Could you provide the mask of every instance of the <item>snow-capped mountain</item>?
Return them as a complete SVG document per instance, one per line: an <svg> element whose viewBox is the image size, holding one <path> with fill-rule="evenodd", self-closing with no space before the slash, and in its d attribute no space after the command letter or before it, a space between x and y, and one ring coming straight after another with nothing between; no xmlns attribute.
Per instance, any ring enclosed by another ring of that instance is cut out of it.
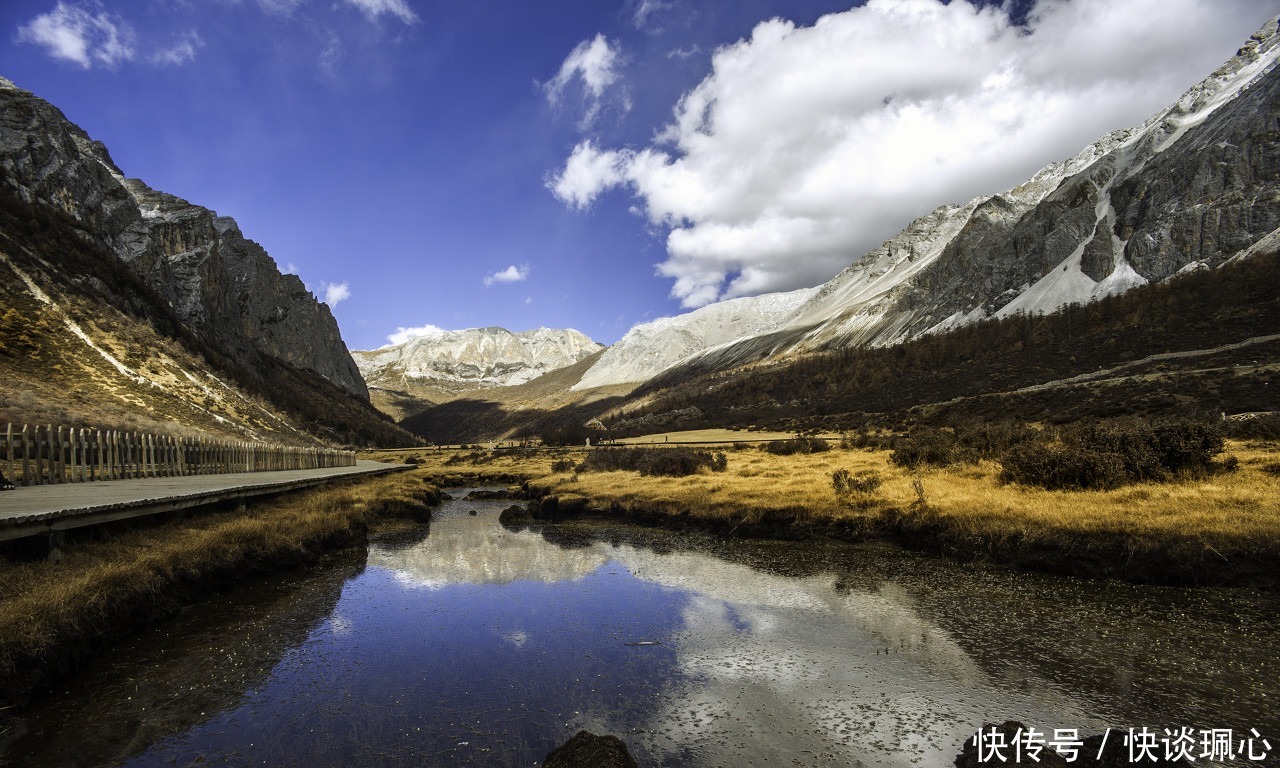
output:
<svg viewBox="0 0 1280 768"><path fill-rule="evenodd" d="M1181 270L1216 266L1241 253L1280 228L1280 149L1273 130L1280 117L1280 38L1273 18L1240 49L1237 55L1169 107L1138 126L1107 134L1072 158L1048 166L1014 189L959 205L945 205L920 218L820 287L733 300L635 327L588 371L576 388L643 381L680 364L696 361L725 367L768 356L840 346L887 345L994 316L1052 311L1069 303L1086 302L1175 275Z"/></svg>
<svg viewBox="0 0 1280 768"><path fill-rule="evenodd" d="M602 346L576 330L541 328L515 333L499 327L487 327L462 330L440 331L416 337L406 342L370 351L356 351L351 354L369 386L400 391L412 391L416 385L431 384L461 385L467 389L522 384L546 373L575 363L601 350Z"/></svg>
<svg viewBox="0 0 1280 768"><path fill-rule="evenodd" d="M689 358L777 327L781 320L791 317L799 306L816 293L816 288L730 300L707 306L679 316L664 318L634 326L624 337L606 351L573 389L583 389L617 383L642 381Z"/></svg>

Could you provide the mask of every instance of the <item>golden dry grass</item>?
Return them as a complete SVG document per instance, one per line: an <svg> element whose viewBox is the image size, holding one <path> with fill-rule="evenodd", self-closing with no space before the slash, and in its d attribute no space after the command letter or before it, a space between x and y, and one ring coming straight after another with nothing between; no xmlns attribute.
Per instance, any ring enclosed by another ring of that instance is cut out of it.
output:
<svg viewBox="0 0 1280 768"><path fill-rule="evenodd" d="M435 489L425 484L421 472L404 472L294 493L250 505L246 511L195 514L185 520L129 530L105 540L69 544L62 562L0 562L0 682L0 689L30 685L30 666L59 665L118 629L116 625L170 607L181 591L200 591L201 581L217 581L310 559L327 545L349 541L377 515L422 512Z"/></svg>
<svg viewBox="0 0 1280 768"><path fill-rule="evenodd" d="M616 503L627 508L673 513L688 512L691 517L749 522L780 511L810 522L910 520L915 527L933 525L981 538L1068 539L1075 537L1113 536L1132 541L1194 542L1208 547L1255 552L1280 552L1280 478L1262 471L1264 464L1280 461L1280 446L1229 441L1226 452L1239 458L1239 470L1204 478L1132 485L1111 491L1052 491L998 482L999 465L991 462L916 473L890 463L888 450L836 449L819 454L779 456L755 449L728 450L728 469L722 473L704 473L683 478L644 477L635 472L550 473L551 462L557 457L584 458L585 449L567 449L554 453L495 452L498 457L489 464L443 463L458 452L419 453L429 474L446 482L452 472L499 471L531 478L532 485L558 496L583 498L597 508ZM858 506L838 502L832 484L832 473L839 469L877 472L884 483ZM921 482L927 503L921 505L913 482Z"/></svg>

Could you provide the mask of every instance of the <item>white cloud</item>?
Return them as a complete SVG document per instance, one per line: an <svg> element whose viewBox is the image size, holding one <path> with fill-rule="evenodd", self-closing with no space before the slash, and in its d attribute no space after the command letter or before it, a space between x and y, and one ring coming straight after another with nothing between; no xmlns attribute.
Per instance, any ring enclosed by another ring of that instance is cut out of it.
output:
<svg viewBox="0 0 1280 768"><path fill-rule="evenodd" d="M339 303L349 298L351 295L348 282L332 283L324 285L324 303L333 308Z"/></svg>
<svg viewBox="0 0 1280 768"><path fill-rule="evenodd" d="M591 140L585 140L575 147L561 172L547 180L547 186L557 198L579 210L585 209L603 192L609 188L624 183L627 179L626 170L633 156L627 151L599 151Z"/></svg>
<svg viewBox="0 0 1280 768"><path fill-rule="evenodd" d="M360 9L369 19L374 20L384 14L397 17L406 24L416 23L419 19L409 6L405 0L346 0L347 3Z"/></svg>
<svg viewBox="0 0 1280 768"><path fill-rule="evenodd" d="M191 30L181 37L177 43L152 55L151 59L153 63L177 66L194 61L197 51L204 46L204 41L195 30Z"/></svg>
<svg viewBox="0 0 1280 768"><path fill-rule="evenodd" d="M1046 163L1073 155L1104 132L1143 121L1217 67L1266 19L1280 10L1280 0L1038 0L1024 28L1015 27L1000 7L976 8L965 0L871 0L865 6L823 17L811 28L775 18L758 24L749 39L717 50L706 78L681 98L668 125L649 147L616 149L580 142L547 185L567 206L583 210L611 187L626 186L636 197L649 223L666 230L668 255L657 271L673 280L672 294L688 308L731 297L818 284L936 205L1002 191L1024 180ZM557 83L577 72L567 60Z"/></svg>
<svg viewBox="0 0 1280 768"><path fill-rule="evenodd" d="M263 11L271 15L289 16L304 0L258 0L258 4Z"/></svg>
<svg viewBox="0 0 1280 768"><path fill-rule="evenodd" d="M581 81L585 110L579 125L584 129L592 124L601 110L606 90L618 80L617 68L621 63L620 44L611 44L601 33L594 38L582 42L572 50L563 62L557 76L542 86L548 100L553 106L558 105L565 91L575 79ZM630 109L630 103L624 92L619 98L619 105L624 113Z"/></svg>
<svg viewBox="0 0 1280 768"><path fill-rule="evenodd" d="M512 265L505 269L486 276L483 281L486 287L493 285L495 283L511 283L523 281L527 279L529 272L529 268L526 264L519 267Z"/></svg>
<svg viewBox="0 0 1280 768"><path fill-rule="evenodd" d="M430 324L426 324L418 327L398 327L395 332L387 336L388 345L397 345L405 343L415 338L422 337L429 337L438 338L444 335L446 331L440 327Z"/></svg>
<svg viewBox="0 0 1280 768"><path fill-rule="evenodd" d="M134 58L134 33L130 25L121 18L108 13L99 1L80 3L58 2L53 11L37 16L18 30L18 42L40 45L51 56L77 64L87 70L96 64L111 68Z"/></svg>
<svg viewBox="0 0 1280 768"><path fill-rule="evenodd" d="M672 6L673 2L665 2L662 0L639 0L633 13L632 20L636 29L645 29L652 16Z"/></svg>

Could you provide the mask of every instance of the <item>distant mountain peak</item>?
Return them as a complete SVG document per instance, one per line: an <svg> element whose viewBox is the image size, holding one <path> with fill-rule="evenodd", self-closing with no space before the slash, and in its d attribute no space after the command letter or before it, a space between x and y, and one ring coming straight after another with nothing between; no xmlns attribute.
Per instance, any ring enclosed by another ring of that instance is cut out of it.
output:
<svg viewBox="0 0 1280 768"><path fill-rule="evenodd" d="M571 365L605 348L577 330L541 328L518 332L495 326L458 330L439 330L418 336L405 342L367 351L355 351L352 356L369 386L395 390L407 390L418 384L440 383L481 388L522 384L551 371Z"/></svg>

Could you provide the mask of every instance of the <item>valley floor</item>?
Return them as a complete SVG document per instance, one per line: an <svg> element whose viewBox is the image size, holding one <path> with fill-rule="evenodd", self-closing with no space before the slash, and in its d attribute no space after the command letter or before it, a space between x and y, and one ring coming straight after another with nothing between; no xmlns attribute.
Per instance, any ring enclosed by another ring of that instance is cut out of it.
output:
<svg viewBox="0 0 1280 768"><path fill-rule="evenodd" d="M882 539L964 560L984 560L1027 569L1156 584L1244 586L1280 590L1280 444L1228 440L1226 454L1239 460L1236 470L1207 477L1128 485L1111 491L1052 491L999 482L1000 465L990 462L914 472L891 464L887 450L835 448L818 454L778 456L746 444L726 445L727 470L680 477L647 477L631 471L595 472L553 471L552 462L582 462L588 449L407 451L400 456L416 456L433 480L443 486L479 482L521 483L530 500L527 515L514 512L506 517L513 523L598 515L659 526L707 529L725 535L796 539L826 537L855 541ZM843 469L854 475L871 472L881 483L874 491L837 499L831 475Z"/></svg>

